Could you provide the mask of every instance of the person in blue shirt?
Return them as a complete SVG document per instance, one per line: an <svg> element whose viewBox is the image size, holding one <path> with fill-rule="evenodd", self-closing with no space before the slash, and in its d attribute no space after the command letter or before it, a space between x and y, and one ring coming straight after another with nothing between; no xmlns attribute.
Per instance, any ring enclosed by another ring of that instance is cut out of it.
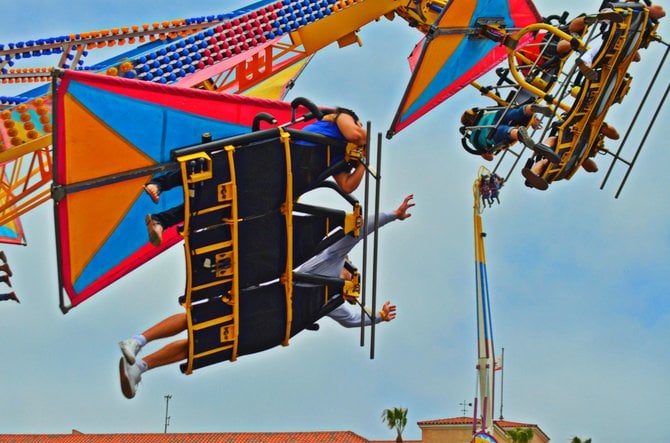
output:
<svg viewBox="0 0 670 443"><path fill-rule="evenodd" d="M329 137L346 141L364 148L367 141L367 131L363 128L362 123L354 112L345 108L336 108L335 112L327 114L321 119L306 126L301 130L325 135ZM148 214L145 218L150 243L157 247L161 244L163 231L172 226L183 223L184 219L184 206L180 205L159 213ZM365 174L365 167L360 161L355 164L348 163L344 165L343 169L334 172L332 176L337 185L347 194L354 192L360 184ZM171 171L152 178L144 187L145 191L154 203L159 203L160 193L182 185L181 175L180 171Z"/></svg>

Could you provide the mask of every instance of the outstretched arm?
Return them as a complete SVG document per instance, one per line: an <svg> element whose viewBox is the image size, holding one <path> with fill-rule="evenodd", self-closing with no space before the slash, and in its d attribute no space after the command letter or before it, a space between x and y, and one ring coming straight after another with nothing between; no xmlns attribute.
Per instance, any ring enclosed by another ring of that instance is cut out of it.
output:
<svg viewBox="0 0 670 443"><path fill-rule="evenodd" d="M299 272L326 275L335 277L340 275L346 255L349 254L356 244L364 238L363 232L356 238L351 233L338 240L315 256L311 258L298 267L295 271ZM403 220L411 216L407 211L415 205L410 201L414 198L412 193L405 198L400 206L393 212L380 212L378 222L378 227L380 228L396 219ZM374 217L368 217L366 232L368 235L374 232L375 222Z"/></svg>
<svg viewBox="0 0 670 443"><path fill-rule="evenodd" d="M359 307L353 307L345 303L345 304L339 306L329 313L328 316L344 327L349 328L359 327L361 323L361 311ZM374 316L375 323L394 320L396 316L396 306L387 301L379 311ZM363 316L365 326L371 325L370 314L371 316L370 308L366 306L365 309L368 315Z"/></svg>

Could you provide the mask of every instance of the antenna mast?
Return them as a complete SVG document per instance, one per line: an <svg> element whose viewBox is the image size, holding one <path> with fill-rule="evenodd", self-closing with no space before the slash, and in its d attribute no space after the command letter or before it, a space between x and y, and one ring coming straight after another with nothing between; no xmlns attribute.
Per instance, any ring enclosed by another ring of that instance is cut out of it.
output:
<svg viewBox="0 0 670 443"><path fill-rule="evenodd" d="M170 417L168 414L169 400L173 397L169 394L168 394L163 397L166 399L165 419L164 429L164 433L167 433L167 428L169 425Z"/></svg>

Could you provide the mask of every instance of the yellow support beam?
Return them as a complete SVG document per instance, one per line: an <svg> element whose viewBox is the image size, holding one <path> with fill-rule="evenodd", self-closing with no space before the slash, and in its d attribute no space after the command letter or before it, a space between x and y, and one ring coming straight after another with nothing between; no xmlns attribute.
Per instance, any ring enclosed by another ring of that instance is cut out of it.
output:
<svg viewBox="0 0 670 443"><path fill-rule="evenodd" d="M342 44L358 42L350 34L357 32L361 27L395 10L401 3L397 0L364 0L353 4L341 10L335 10L331 15L303 27L292 33L291 36L295 43L300 41L308 54L314 53L335 41L342 40Z"/></svg>
<svg viewBox="0 0 670 443"><path fill-rule="evenodd" d="M286 323L284 340L281 345L288 346L291 333L291 328L293 317L293 313L292 309L293 305L293 281L292 279L293 273L293 185L290 134L280 127L280 139L284 147L285 154L286 184L285 201L282 207L282 212L285 218L287 243L286 246L286 263L283 275L281 279L285 289L286 309Z"/></svg>

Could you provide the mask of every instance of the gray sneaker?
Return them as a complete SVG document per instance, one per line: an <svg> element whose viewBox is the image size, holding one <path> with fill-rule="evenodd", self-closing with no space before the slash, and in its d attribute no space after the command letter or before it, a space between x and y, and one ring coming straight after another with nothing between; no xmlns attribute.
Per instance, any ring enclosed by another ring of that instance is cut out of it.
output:
<svg viewBox="0 0 670 443"><path fill-rule="evenodd" d="M153 245L159 247L162 241L162 236L164 228L159 221L152 218L151 214L146 214L145 221L148 231L149 242Z"/></svg>
<svg viewBox="0 0 670 443"><path fill-rule="evenodd" d="M536 143L532 149L533 149L535 153L541 155L552 163L557 165L560 164L561 158L552 148L542 143Z"/></svg>
<svg viewBox="0 0 670 443"><path fill-rule="evenodd" d="M518 137L519 141L532 150L536 153L546 158L551 162L559 165L561 158L553 149L546 145L542 143L535 143L528 133L525 127L518 127Z"/></svg>
<svg viewBox="0 0 670 443"><path fill-rule="evenodd" d="M139 382L141 381L141 371L137 365L129 365L124 358L121 358L119 362L119 366L121 389L123 394L126 398L131 399L135 396Z"/></svg>
<svg viewBox="0 0 670 443"><path fill-rule="evenodd" d="M599 77L598 72L588 65L585 61L580 58L575 59L575 63L582 74L585 78L592 82L597 82Z"/></svg>
<svg viewBox="0 0 670 443"><path fill-rule="evenodd" d="M533 149L535 145L535 143L528 133L526 128L522 126L520 126L517 133L519 141L527 147L531 149Z"/></svg>
<svg viewBox="0 0 670 443"><path fill-rule="evenodd" d="M550 117L554 115L553 110L549 107L536 104L532 104L531 107L531 111L534 113L538 113L543 115L547 117Z"/></svg>
<svg viewBox="0 0 670 443"><path fill-rule="evenodd" d="M620 23L623 21L624 17L619 13L610 8L604 8L597 14L584 16L584 23L587 25L591 25L597 22L602 22L607 21L615 23Z"/></svg>
<svg viewBox="0 0 670 443"><path fill-rule="evenodd" d="M141 348L140 344L134 339L130 338L119 342L119 347L124 357L128 364L133 365L135 364L136 358L135 358Z"/></svg>

